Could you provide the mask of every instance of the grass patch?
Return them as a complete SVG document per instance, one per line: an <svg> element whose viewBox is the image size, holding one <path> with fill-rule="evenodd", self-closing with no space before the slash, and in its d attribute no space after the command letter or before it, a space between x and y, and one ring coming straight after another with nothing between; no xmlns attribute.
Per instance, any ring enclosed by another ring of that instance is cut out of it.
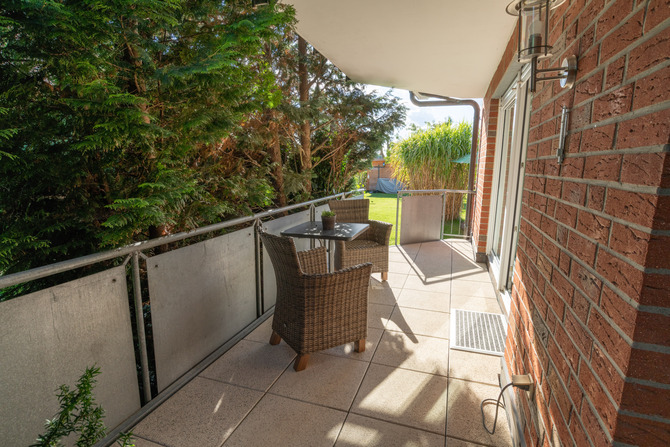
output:
<svg viewBox="0 0 670 447"><path fill-rule="evenodd" d="M391 235L390 244L395 246L396 240L396 216L397 194L371 193L366 192L364 197L370 200L370 205L369 218L373 220L377 220L390 223L394 225ZM443 234L463 234L459 220L458 219L451 221L446 221L443 230ZM401 210L398 221L398 235L400 235ZM461 219L465 219L465 208L461 213Z"/></svg>

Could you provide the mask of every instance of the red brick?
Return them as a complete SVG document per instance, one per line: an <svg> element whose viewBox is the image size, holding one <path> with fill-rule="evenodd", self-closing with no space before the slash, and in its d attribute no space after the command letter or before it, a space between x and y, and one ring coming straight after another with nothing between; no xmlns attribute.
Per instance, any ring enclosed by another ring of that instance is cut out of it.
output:
<svg viewBox="0 0 670 447"><path fill-rule="evenodd" d="M627 76L630 78L636 75L652 68L659 64L666 62L670 53L670 26L657 35L633 49L630 53L629 58Z"/></svg>
<svg viewBox="0 0 670 447"><path fill-rule="evenodd" d="M593 334L596 340L600 342L610 356L617 364L621 369L625 371L628 364L631 350L630 346L605 319L599 312L593 309L589 319L589 328Z"/></svg>
<svg viewBox="0 0 670 447"><path fill-rule="evenodd" d="M593 267L595 263L596 247L594 243L571 231L568 240L568 250L588 265Z"/></svg>
<svg viewBox="0 0 670 447"><path fill-rule="evenodd" d="M668 135L670 134L670 109L666 109L661 111L643 116L620 123L617 141L617 148L620 149L664 145L669 143Z"/></svg>
<svg viewBox="0 0 670 447"><path fill-rule="evenodd" d="M578 419L573 417L570 422L569 428L574 440L576 446L585 446L589 445L588 437L584 429L578 421Z"/></svg>
<svg viewBox="0 0 670 447"><path fill-rule="evenodd" d="M654 217L654 228L660 230L670 230L670 196L659 196L657 202L657 211Z"/></svg>
<svg viewBox="0 0 670 447"><path fill-rule="evenodd" d="M631 111L632 105L634 85L631 83L598 98L594 100L593 111L593 122L601 121L610 118L622 115Z"/></svg>
<svg viewBox="0 0 670 447"><path fill-rule="evenodd" d="M551 179L546 179L546 182L544 192L548 195L556 198L560 197L562 184L561 180Z"/></svg>
<svg viewBox="0 0 670 447"><path fill-rule="evenodd" d="M656 235L652 235L647 248L647 256L645 266L649 268L662 269L670 269L670 237Z"/></svg>
<svg viewBox="0 0 670 447"><path fill-rule="evenodd" d="M644 9L638 12L611 33L603 40L601 45L600 62L601 64L622 51L632 44L642 36L642 28L644 16Z"/></svg>
<svg viewBox="0 0 670 447"><path fill-rule="evenodd" d="M563 177L582 178L584 170L585 158L583 157L567 157L560 166L560 175Z"/></svg>
<svg viewBox="0 0 670 447"><path fill-rule="evenodd" d="M588 189L587 202L587 207L598 211L602 211L604 207L605 199L605 187L593 185L589 185Z"/></svg>
<svg viewBox="0 0 670 447"><path fill-rule="evenodd" d="M584 178L609 181L618 181L620 173L622 158L622 154L609 154L605 155L593 155L586 157L584 172Z"/></svg>
<svg viewBox="0 0 670 447"><path fill-rule="evenodd" d="M622 84L624 77L624 72L626 61L626 57L625 55L615 60L609 64L606 70L606 76L604 89L609 90L613 88Z"/></svg>
<svg viewBox="0 0 670 447"><path fill-rule="evenodd" d="M621 408L625 410L637 413L670 419L670 405L667 404L670 402L670 390L661 388L634 383L626 383L621 404Z"/></svg>
<svg viewBox="0 0 670 447"><path fill-rule="evenodd" d="M602 350L596 345L594 345L590 362L590 365L601 380L605 385L615 402L619 401L622 395L625 383L623 378L619 372L616 369L611 361L607 358Z"/></svg>
<svg viewBox="0 0 670 447"><path fill-rule="evenodd" d="M627 335L632 339L634 334L637 315L637 310L608 287L604 287L602 292L601 301L601 310Z"/></svg>
<svg viewBox="0 0 670 447"><path fill-rule="evenodd" d="M611 223L609 219L594 214L584 210L580 210L578 214L577 230L598 242L606 245L608 241Z"/></svg>
<svg viewBox="0 0 670 447"><path fill-rule="evenodd" d="M583 399L583 393L579 386L579 382L575 374L576 373L571 372L568 387L568 391L575 408L575 413L578 414L581 410L581 406Z"/></svg>
<svg viewBox="0 0 670 447"><path fill-rule="evenodd" d="M647 33L668 18L668 11L670 8L670 0L651 0L648 7L645 22L645 33Z"/></svg>
<svg viewBox="0 0 670 447"><path fill-rule="evenodd" d="M640 300L643 282L644 280L643 273L624 261L611 255L605 250L600 250L599 253L596 271L631 298L636 301Z"/></svg>
<svg viewBox="0 0 670 447"><path fill-rule="evenodd" d="M568 365L577 365L579 360L579 351L566 332L560 325L557 325L555 333L556 335L556 341L560 349L564 354L568 362L563 369L558 370L562 377L567 378L569 369ZM558 369L559 368L558 362L562 362L560 357L553 356L550 351L551 357Z"/></svg>
<svg viewBox="0 0 670 447"><path fill-rule="evenodd" d="M590 438L596 447L600 447L611 446L605 431L600 425L595 415L595 410L585 403L582 407L581 415L581 419L588 433Z"/></svg>
<svg viewBox="0 0 670 447"><path fill-rule="evenodd" d="M580 152L592 152L606 150L612 150L614 142L615 126L614 124L604 126L600 126L593 128L584 130L582 133Z"/></svg>
<svg viewBox="0 0 670 447"><path fill-rule="evenodd" d="M670 98L670 83L666 81L670 78L670 67L665 68L655 72L650 75L636 81L635 85L633 107L633 111L662 102Z"/></svg>
<svg viewBox="0 0 670 447"><path fill-rule="evenodd" d="M669 424L631 416L622 414L619 418L615 435L615 440L629 445L650 446L666 446L670 445L670 428Z"/></svg>
<svg viewBox="0 0 670 447"><path fill-rule="evenodd" d="M598 303L600 299L600 295L602 288L602 281L578 264L577 262L573 264L571 274L571 278L573 281L594 303Z"/></svg>
<svg viewBox="0 0 670 447"><path fill-rule="evenodd" d="M655 214L658 201L658 196L648 194L638 193L609 188L605 208L605 212L610 215L620 219L624 219L637 224L651 228L653 224Z"/></svg>
<svg viewBox="0 0 670 447"><path fill-rule="evenodd" d="M668 156L667 152L659 153L624 154L623 158L621 174L621 182L631 184L651 186L665 186L670 183L668 171L670 171L670 163L666 163ZM666 182L666 185L661 184Z"/></svg>
<svg viewBox="0 0 670 447"><path fill-rule="evenodd" d="M589 358L592 344L591 337L573 314L572 312L566 311L564 322L566 332L570 335L576 346L581 352L585 358Z"/></svg>
<svg viewBox="0 0 670 447"><path fill-rule="evenodd" d="M542 160L543 162L544 167L543 171L544 175L549 176L558 176L560 172L560 167L556 158L552 158L547 160Z"/></svg>
<svg viewBox="0 0 670 447"><path fill-rule="evenodd" d="M601 385L597 382L596 378L586 364L581 365L579 377L580 381L591 401L597 409L609 433L613 433L616 425L617 411L605 392Z"/></svg>
<svg viewBox="0 0 670 447"><path fill-rule="evenodd" d="M586 78L585 78L575 85L575 104L579 104L586 100L590 100L595 96L601 93L603 85L604 71L600 69L600 71Z"/></svg>
<svg viewBox="0 0 670 447"><path fill-rule="evenodd" d="M576 220L578 211L575 207L562 203L557 203L556 208L554 215L556 220L572 228L574 228L576 224Z"/></svg>
<svg viewBox="0 0 670 447"><path fill-rule="evenodd" d="M592 102L589 102L582 106L572 109L570 121L568 126L570 131L581 128L591 123L591 116Z"/></svg>
<svg viewBox="0 0 670 447"><path fill-rule="evenodd" d="M551 287L547 287L547 289L545 292L545 298L547 302L556 315L561 319L563 318L564 311L566 303L564 299L559 296Z"/></svg>
<svg viewBox="0 0 670 447"><path fill-rule="evenodd" d="M629 226L625 226L615 222L613 225L611 238L609 246L614 250L640 265L645 265L645 261L647 254L647 249L650 237L649 234L635 229Z"/></svg>
<svg viewBox="0 0 670 447"><path fill-rule="evenodd" d="M577 78L578 80L587 75L597 68L598 64L598 46L594 46L578 56L578 67ZM590 39L593 39L592 35Z"/></svg>
<svg viewBox="0 0 670 447"><path fill-rule="evenodd" d="M670 275L664 274L648 274L645 275L640 304L645 305L664 307L668 307L668 298L670 287Z"/></svg>
<svg viewBox="0 0 670 447"><path fill-rule="evenodd" d="M633 10L634 0L618 0L610 3L607 8L602 14L597 23L597 40L601 40L604 36L615 28L622 24L627 15Z"/></svg>
<svg viewBox="0 0 670 447"><path fill-rule="evenodd" d="M568 427L564 418L568 418L571 416L568 414L563 416L556 401L555 400L552 394L549 406L549 410L552 422L558 433L558 435L564 445L572 445Z"/></svg>
<svg viewBox="0 0 670 447"><path fill-rule="evenodd" d="M580 205L584 205L585 201L586 191L586 184L583 183L567 182L563 182L562 193L561 198L567 201Z"/></svg>
<svg viewBox="0 0 670 447"><path fill-rule="evenodd" d="M549 367L546 380L551 390L551 395L553 399L558 405L564 415L568 415L570 413L572 405L570 401L568 393L559 379L557 371L553 367Z"/></svg>

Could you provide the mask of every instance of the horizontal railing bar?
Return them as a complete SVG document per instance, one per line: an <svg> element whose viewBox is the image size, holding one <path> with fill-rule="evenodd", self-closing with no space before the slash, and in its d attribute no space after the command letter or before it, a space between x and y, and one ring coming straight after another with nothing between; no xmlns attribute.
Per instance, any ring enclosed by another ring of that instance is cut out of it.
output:
<svg viewBox="0 0 670 447"><path fill-rule="evenodd" d="M459 193L466 194L475 193L475 191L461 190L439 189L435 189L431 190L401 190L397 192L398 194L409 193L425 193L429 192L440 193Z"/></svg>
<svg viewBox="0 0 670 447"><path fill-rule="evenodd" d="M127 255L159 246L193 237L202 235L250 222L284 212L289 211L362 191L364 189L358 189L284 207L270 210L250 216L241 217L192 230L132 244L113 250L89 255L44 266L21 272L0 276L0 289L72 270Z"/></svg>

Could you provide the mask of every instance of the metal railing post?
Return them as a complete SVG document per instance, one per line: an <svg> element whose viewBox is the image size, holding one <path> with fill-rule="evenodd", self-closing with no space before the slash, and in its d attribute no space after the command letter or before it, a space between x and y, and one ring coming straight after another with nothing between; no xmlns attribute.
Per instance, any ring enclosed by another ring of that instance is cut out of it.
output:
<svg viewBox="0 0 670 447"><path fill-rule="evenodd" d="M400 201L400 191L397 192L396 214L395 238L395 246L399 245L398 232L399 213Z"/></svg>
<svg viewBox="0 0 670 447"><path fill-rule="evenodd" d="M145 328L141 288L139 258L139 252L137 251L132 253L132 267L133 273L132 277L135 312L140 354L140 361L142 373L143 385L143 391L145 402L149 402L152 398L149 372L148 357Z"/></svg>

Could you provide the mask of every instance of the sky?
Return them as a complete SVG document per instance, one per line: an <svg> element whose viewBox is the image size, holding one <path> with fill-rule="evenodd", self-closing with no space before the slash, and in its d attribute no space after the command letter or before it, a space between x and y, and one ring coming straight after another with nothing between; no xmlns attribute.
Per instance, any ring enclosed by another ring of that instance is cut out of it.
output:
<svg viewBox="0 0 670 447"><path fill-rule="evenodd" d="M426 123L437 122L445 122L450 116L453 122L458 123L465 120L471 123L473 118L473 110L471 106L427 107L418 107L411 103L409 96L409 91L400 89L394 89L372 85L368 85L366 90L369 92L375 92L380 95L384 95L387 91L392 90L394 96L400 98L402 103L408 107L405 128L397 130L394 140L398 141L410 135L409 125L413 123L420 127L426 127ZM478 100L481 108L482 101Z"/></svg>

